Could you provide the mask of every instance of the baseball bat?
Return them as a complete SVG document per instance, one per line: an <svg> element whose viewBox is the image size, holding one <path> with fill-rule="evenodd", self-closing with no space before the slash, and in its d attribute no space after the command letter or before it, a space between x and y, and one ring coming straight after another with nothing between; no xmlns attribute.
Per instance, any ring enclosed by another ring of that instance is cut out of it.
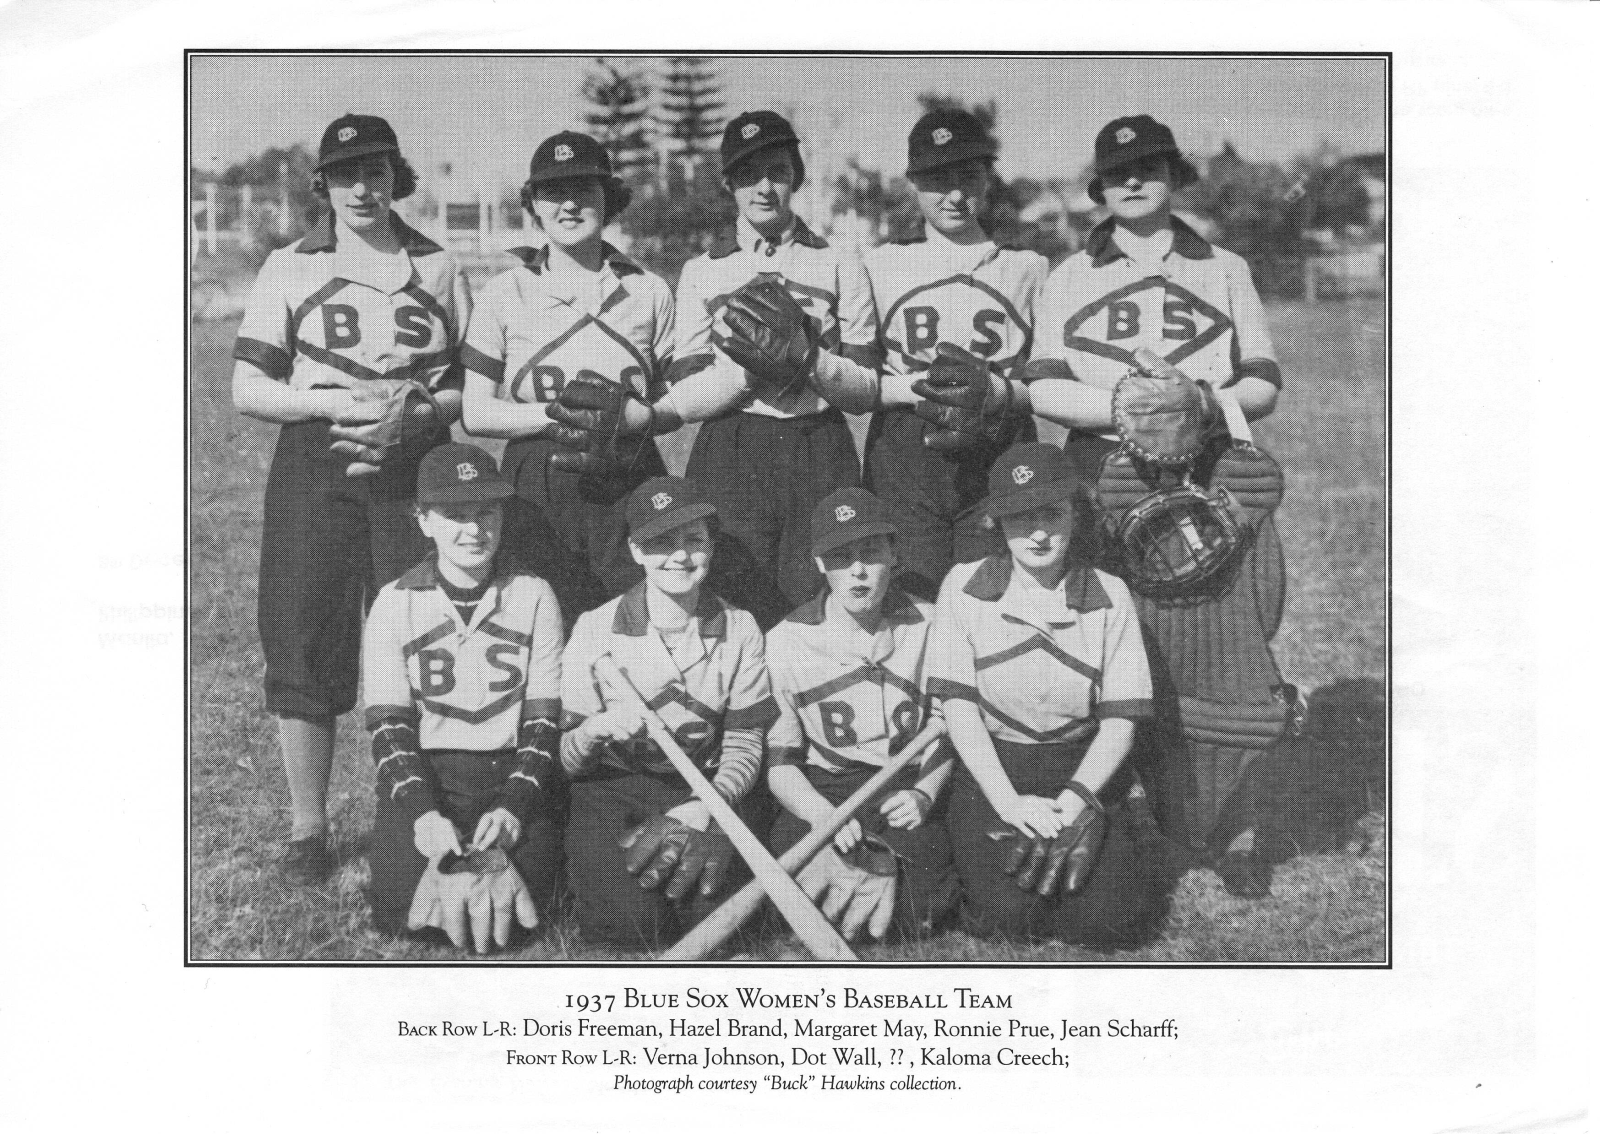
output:
<svg viewBox="0 0 1600 1134"><path fill-rule="evenodd" d="M931 724L832 812L828 820L813 829L778 859L778 865L791 875L797 874L878 791L947 733L941 722ZM759 880L751 880L661 955L663 960L702 960L736 931L759 907L765 893Z"/></svg>
<svg viewBox="0 0 1600 1134"><path fill-rule="evenodd" d="M843 938L766 849L684 752L656 712L650 708L613 657L606 653L595 661L592 672L602 685L635 702L643 715L650 738L666 755L670 762L706 806L791 926L818 960L851 961L858 959Z"/></svg>

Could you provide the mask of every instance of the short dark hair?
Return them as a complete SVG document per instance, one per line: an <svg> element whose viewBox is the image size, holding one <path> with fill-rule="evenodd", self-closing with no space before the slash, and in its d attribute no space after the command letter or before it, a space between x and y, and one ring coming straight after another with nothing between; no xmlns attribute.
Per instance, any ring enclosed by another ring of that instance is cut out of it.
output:
<svg viewBox="0 0 1600 1134"><path fill-rule="evenodd" d="M602 178L602 187L604 195L602 224L609 224L627 208L632 198L632 191L619 177ZM522 185L519 198L522 207L533 219L535 224L539 224L533 205L536 183L530 179Z"/></svg>
<svg viewBox="0 0 1600 1134"><path fill-rule="evenodd" d="M1180 190L1197 182L1200 178L1197 168L1186 158L1178 154L1166 153L1164 157L1172 174L1174 191ZM1096 176L1090 183L1087 189L1088 196L1098 205L1104 205L1105 201L1102 177Z"/></svg>
<svg viewBox="0 0 1600 1134"><path fill-rule="evenodd" d="M417 188L417 178L414 170L401 154L396 152L386 154L394 174L394 191L391 199L398 201L411 196ZM324 200L328 200L325 175L327 169L345 163L334 163L313 173L310 180L310 188L315 195ZM362 160L358 158L351 161Z"/></svg>
<svg viewBox="0 0 1600 1134"><path fill-rule="evenodd" d="M806 168L797 143L786 143L780 146L773 146L755 151L741 159L733 168L773 150L781 150L789 154L795 173L792 189L798 191L804 183L806 175ZM723 174L723 184L731 190L731 180L732 168Z"/></svg>

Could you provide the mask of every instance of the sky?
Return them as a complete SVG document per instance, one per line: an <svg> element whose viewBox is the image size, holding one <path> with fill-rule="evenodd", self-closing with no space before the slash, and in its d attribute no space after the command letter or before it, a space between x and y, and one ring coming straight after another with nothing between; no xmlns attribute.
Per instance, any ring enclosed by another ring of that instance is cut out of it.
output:
<svg viewBox="0 0 1600 1134"><path fill-rule="evenodd" d="M1328 142L1347 154L1385 149L1384 64L1374 59L1222 57L726 56L712 59L729 116L746 109L773 108L792 116L813 169L838 168L852 155L865 166L899 174L905 166L905 138L917 115L916 94L932 89L970 101L998 100L1002 176L1071 177L1091 159L1095 132L1114 116L1148 112L1173 128L1181 149L1204 158L1229 141L1247 159L1284 160ZM319 56L196 56L191 62L192 155L197 166L220 168L267 147L300 142L314 149L324 125L345 111L380 114L391 120L405 152L425 181L447 160L458 177L495 189L520 183L535 145L559 129L582 128L580 83L593 58L519 55ZM659 74L660 58L637 57L624 61Z"/></svg>

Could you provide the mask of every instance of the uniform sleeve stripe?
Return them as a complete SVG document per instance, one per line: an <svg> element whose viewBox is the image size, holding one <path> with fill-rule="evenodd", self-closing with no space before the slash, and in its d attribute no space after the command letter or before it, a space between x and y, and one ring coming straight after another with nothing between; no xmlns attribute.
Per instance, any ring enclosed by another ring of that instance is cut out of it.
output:
<svg viewBox="0 0 1600 1134"><path fill-rule="evenodd" d="M366 708L364 716L365 728L369 731L374 731L382 721L388 718L397 718L415 727L419 716L414 707L408 704L403 706L387 705L373 705Z"/></svg>
<svg viewBox="0 0 1600 1134"><path fill-rule="evenodd" d="M459 357L460 363L469 370L482 375L497 385L501 383L504 377L505 364L503 360L495 360L469 343L461 347Z"/></svg>
<svg viewBox="0 0 1600 1134"><path fill-rule="evenodd" d="M941 678L933 677L928 680L927 692L930 696L945 699L957 699L970 701L975 703L979 701L978 690L973 686Z"/></svg>
<svg viewBox="0 0 1600 1134"><path fill-rule="evenodd" d="M1283 384L1281 371L1277 363L1271 359L1257 358L1244 361L1239 367L1240 377L1255 377L1265 380L1277 388L1281 389Z"/></svg>
<svg viewBox="0 0 1600 1134"><path fill-rule="evenodd" d="M1119 718L1133 720L1141 720L1152 719L1154 715L1153 701L1149 699L1126 699L1128 700L1105 701L1098 703L1094 709L1094 714L1097 719Z"/></svg>
<svg viewBox="0 0 1600 1134"><path fill-rule="evenodd" d="M233 351L233 358L250 363L274 379L285 381L292 377L293 365L292 356L283 349L260 340L241 336L236 339Z"/></svg>
<svg viewBox="0 0 1600 1134"><path fill-rule="evenodd" d="M768 729L779 718L779 711L775 699L769 695L753 705L728 711L724 720L724 729Z"/></svg>
<svg viewBox="0 0 1600 1134"><path fill-rule="evenodd" d="M767 756L768 767L789 766L802 766L805 762L805 749L801 747L792 747L787 746L769 749Z"/></svg>
<svg viewBox="0 0 1600 1134"><path fill-rule="evenodd" d="M542 719L554 722L561 719L561 703L559 699L539 698L526 700L523 706L521 718L524 721Z"/></svg>

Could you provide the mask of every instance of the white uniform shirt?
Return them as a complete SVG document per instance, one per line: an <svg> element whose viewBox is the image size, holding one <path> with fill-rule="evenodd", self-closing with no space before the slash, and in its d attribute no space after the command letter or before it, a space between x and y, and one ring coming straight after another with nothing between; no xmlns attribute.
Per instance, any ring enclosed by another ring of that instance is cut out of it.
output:
<svg viewBox="0 0 1600 1134"><path fill-rule="evenodd" d="M1039 337L1035 359L1065 359L1076 379L1109 390L1128 372L1134 351L1145 346L1194 378L1224 389L1248 374L1281 386L1281 377L1262 305L1243 259L1206 241L1180 219L1173 218L1171 246L1155 265L1136 263L1117 247L1113 221L1095 227L1084 249L1068 258L1047 280L1039 307Z"/></svg>
<svg viewBox="0 0 1600 1134"><path fill-rule="evenodd" d="M1048 262L1036 252L998 248L992 241L965 246L952 243L935 231L923 239L909 243L882 245L865 254L865 264L880 316L879 338L890 372L905 374L928 370L940 341L965 349L1007 372L1028 360L1033 346L1035 305L1048 273Z"/></svg>
<svg viewBox="0 0 1600 1134"><path fill-rule="evenodd" d="M512 568L498 572L468 624L440 585L435 562L431 557L381 590L367 618L363 637L362 669L367 728L392 715L417 722L420 746L425 750L493 751L516 747L518 725L524 717L560 718L562 619L554 592L544 579Z"/></svg>
<svg viewBox="0 0 1600 1134"><path fill-rule="evenodd" d="M1093 736L1100 718L1144 719L1153 713L1151 678L1136 611L1125 582L1091 567L1074 567L1053 591L1025 587L1008 555L995 557L954 567L941 587L928 663L928 692L937 698L970 700L978 706L987 729L996 739L1025 744L1071 741Z"/></svg>
<svg viewBox="0 0 1600 1134"><path fill-rule="evenodd" d="M779 714L768 733L769 765L808 763L838 773L860 765L880 768L920 730L929 712L929 700L923 689L925 652L934 612L933 606L892 590L885 602L881 624L866 653L840 642L825 617L825 593L801 605L767 634L767 657Z"/></svg>
<svg viewBox="0 0 1600 1134"><path fill-rule="evenodd" d="M728 331L719 316L731 293L761 274L775 275L815 323L824 349L836 351L843 345L870 347L876 341L877 323L871 286L860 258L852 251L836 248L813 234L798 218L778 241L769 243L741 218L733 236L720 239L707 253L686 263L680 277L676 301L677 331L675 358L681 360L700 355L714 355L714 366L730 370L729 383L749 385L752 380L712 344L712 331L723 337ZM746 412L776 417L793 417L823 412L829 404L807 384L777 403L752 396L741 408Z"/></svg>
<svg viewBox="0 0 1600 1134"><path fill-rule="evenodd" d="M628 676L641 698L659 714L692 761L708 774L720 760L722 733L729 729L767 729L776 717L762 637L754 617L703 591L682 652L675 655L649 622L644 582L624 594L577 618L564 657L562 690L563 730L575 728L581 721L610 707L619 695L600 686L592 670L595 661L608 653ZM601 745L599 763L619 770L675 774L673 767L654 742L641 738L624 745Z"/></svg>
<svg viewBox="0 0 1600 1134"><path fill-rule="evenodd" d="M235 342L234 355L297 389L350 385L352 379L409 378L436 389L454 363L471 313L471 300L454 255L394 217L392 221L402 249L393 255L339 248L330 212L297 244L271 252L257 277Z"/></svg>
<svg viewBox="0 0 1600 1134"><path fill-rule="evenodd" d="M589 370L645 396L658 386L669 363L674 333L674 302L667 283L606 244L603 265L593 290L572 289L547 272L548 249L511 248L522 264L493 278L481 290L462 352L462 364L496 384L496 396L505 401L552 403L566 383L581 370Z"/></svg>

